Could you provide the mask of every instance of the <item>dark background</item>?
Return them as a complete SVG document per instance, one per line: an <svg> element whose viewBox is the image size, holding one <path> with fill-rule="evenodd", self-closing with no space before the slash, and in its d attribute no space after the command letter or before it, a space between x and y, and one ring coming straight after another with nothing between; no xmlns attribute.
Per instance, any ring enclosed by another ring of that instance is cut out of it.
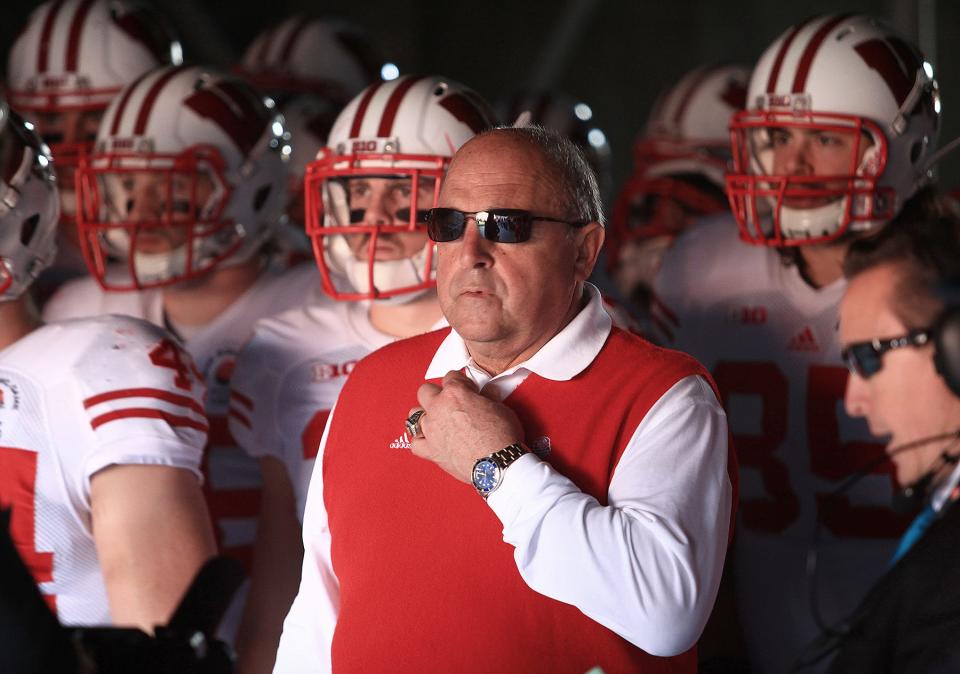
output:
<svg viewBox="0 0 960 674"><path fill-rule="evenodd" d="M593 108L595 120L611 142L617 186L631 170L631 144L658 92L699 64L728 61L750 65L784 29L810 15L823 12L860 11L883 17L920 45L933 65L941 86L943 103L941 145L960 134L960 61L953 46L960 35L960 3L953 0L866 0L841 4L834 0L787 2L780 0L489 0L467 3L445 0L329 0L320 3L301 0L154 0L179 29L187 60L230 66L258 32L293 13L304 11L347 18L364 27L389 60L397 64L402 72L440 73L468 84L490 99L499 99L526 85L553 86L582 99ZM4 0L5 19L0 25L0 57L4 66L9 45L38 1ZM960 186L960 150L941 163L941 184L949 190Z"/></svg>

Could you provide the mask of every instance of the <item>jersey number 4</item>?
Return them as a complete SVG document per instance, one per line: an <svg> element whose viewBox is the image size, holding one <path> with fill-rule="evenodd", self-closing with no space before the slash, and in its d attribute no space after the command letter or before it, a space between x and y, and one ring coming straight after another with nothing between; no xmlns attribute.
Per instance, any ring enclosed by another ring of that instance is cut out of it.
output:
<svg viewBox="0 0 960 674"><path fill-rule="evenodd" d="M189 357L185 355L182 349L170 339L164 337L149 354L150 362L159 367L168 368L174 371L174 385L178 388L188 391L192 389L191 375L199 381L202 377Z"/></svg>
<svg viewBox="0 0 960 674"><path fill-rule="evenodd" d="M53 581L54 553L36 551L35 489L37 470L37 453L31 451L7 447L0 447L0 506L11 509L10 533L16 549L36 582L40 583ZM56 597L52 595L44 595L45 599L52 610L56 611Z"/></svg>
<svg viewBox="0 0 960 674"><path fill-rule="evenodd" d="M788 467L777 455L787 438L790 387L785 375L774 362L719 362L715 369L714 376L725 405L734 394L758 396L762 402L760 431L756 434L734 434L734 440L740 466L758 470L767 495L763 498L743 499L740 504L744 525L751 529L773 533L783 532L800 516L800 500L790 478ZM837 407L842 403L848 374L845 368L813 365L809 368L806 390L806 430L810 470L816 477L837 484L860 471L861 467L883 455L882 446L874 442L841 441ZM893 538L901 535L906 521L887 507L852 504L849 496L826 491L815 494L818 518L832 534L844 537ZM893 475L892 464L886 462L872 469L871 473Z"/></svg>

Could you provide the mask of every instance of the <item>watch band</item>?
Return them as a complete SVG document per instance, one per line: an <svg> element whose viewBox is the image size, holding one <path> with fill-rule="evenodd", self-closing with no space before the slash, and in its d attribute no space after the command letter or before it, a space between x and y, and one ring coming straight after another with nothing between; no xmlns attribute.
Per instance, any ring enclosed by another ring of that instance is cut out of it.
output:
<svg viewBox="0 0 960 674"><path fill-rule="evenodd" d="M490 455L490 458L503 470L529 451L521 443L514 443Z"/></svg>

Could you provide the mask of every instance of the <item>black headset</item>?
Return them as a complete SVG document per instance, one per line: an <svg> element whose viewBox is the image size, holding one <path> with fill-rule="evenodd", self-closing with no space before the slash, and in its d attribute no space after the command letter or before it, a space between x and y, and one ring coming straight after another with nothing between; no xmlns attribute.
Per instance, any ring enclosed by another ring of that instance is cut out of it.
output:
<svg viewBox="0 0 960 674"><path fill-rule="evenodd" d="M931 329L931 340L934 346L934 363L937 373L941 376L952 393L960 398L960 278L955 277L941 284L937 293L945 302L945 307Z"/></svg>

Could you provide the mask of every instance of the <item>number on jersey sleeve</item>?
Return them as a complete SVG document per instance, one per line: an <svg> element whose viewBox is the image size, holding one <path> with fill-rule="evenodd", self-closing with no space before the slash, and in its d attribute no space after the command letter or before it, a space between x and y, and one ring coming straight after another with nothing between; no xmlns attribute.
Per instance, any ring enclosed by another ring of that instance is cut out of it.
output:
<svg viewBox="0 0 960 674"><path fill-rule="evenodd" d="M188 391L192 390L194 381L201 381L202 377L191 358L183 352L181 348L169 338L163 338L149 354L150 361L157 366L171 369L175 372L174 385L178 388Z"/></svg>
<svg viewBox="0 0 960 674"><path fill-rule="evenodd" d="M0 447L0 506L11 509L11 534L15 547L34 579L36 583L52 582L53 578L54 555L50 552L41 552L36 549L36 537L35 491L37 471L37 452L9 447ZM56 597L52 595L43 595L52 610L56 613Z"/></svg>

